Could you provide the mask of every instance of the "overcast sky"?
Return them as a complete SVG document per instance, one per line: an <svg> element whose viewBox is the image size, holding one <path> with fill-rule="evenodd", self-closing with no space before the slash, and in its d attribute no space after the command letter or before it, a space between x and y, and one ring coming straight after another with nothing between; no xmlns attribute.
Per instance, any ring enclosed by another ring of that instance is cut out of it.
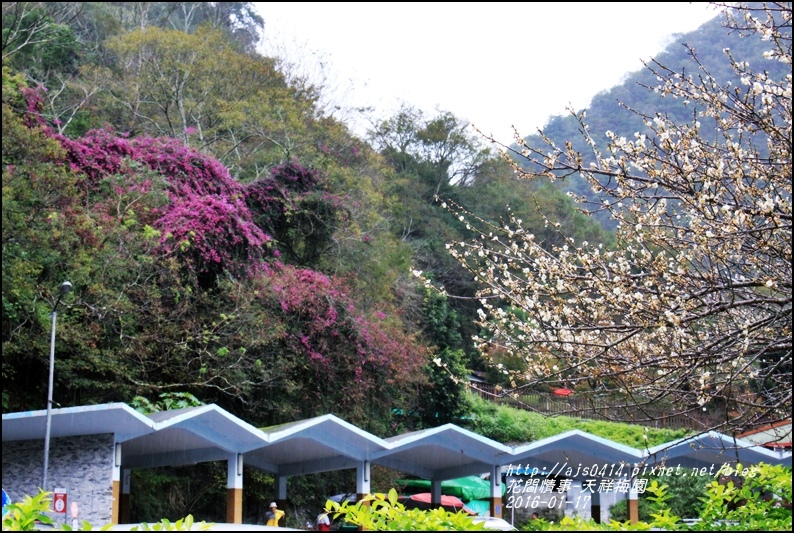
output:
<svg viewBox="0 0 794 533"><path fill-rule="evenodd" d="M690 32L719 13L706 3L502 3L498 2L422 3L364 3L262 2L257 5L264 20L268 52L285 55L307 73L324 72L330 97L345 107L373 106L377 118L389 117L402 101L433 115L436 108L449 111L508 144L513 140L513 124L525 136L535 132L553 115L564 114L569 103L576 109L585 108L595 94L619 84L625 74L642 69L641 59L647 60L665 48L673 34ZM347 114L343 118L358 134L363 134L367 124Z"/></svg>

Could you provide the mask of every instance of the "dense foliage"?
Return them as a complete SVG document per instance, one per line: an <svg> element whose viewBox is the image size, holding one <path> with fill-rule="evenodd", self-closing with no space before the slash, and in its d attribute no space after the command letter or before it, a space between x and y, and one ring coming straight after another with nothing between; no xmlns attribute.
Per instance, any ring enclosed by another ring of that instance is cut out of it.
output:
<svg viewBox="0 0 794 533"><path fill-rule="evenodd" d="M3 106L4 132L3 264L5 270L4 317L15 334L5 340L4 371L13 376L41 343L48 302L30 298L37 280L68 274L77 289L62 317L58 380L84 401L126 398L166 390L181 390L228 405L259 405L260 421L311 416L329 410L359 422L378 412L387 421L392 407L411 392L410 385L421 380L424 350L383 313L360 314L343 283L323 273L280 263L279 246L289 246L283 219L304 201L307 190L321 188L322 176L295 163L274 167L271 177L244 185L234 179L220 162L174 139L122 136L103 128L73 140L37 120L27 126L13 106L36 110L41 104L38 93L21 90L18 102L9 101ZM13 404L25 405L26 385L17 381L5 390ZM39 253L31 254L26 246L40 241ZM326 205L341 202L326 195ZM328 218L318 207L318 219ZM298 401L309 396L317 402Z"/></svg>
<svg viewBox="0 0 794 533"><path fill-rule="evenodd" d="M407 105L392 118L374 125L368 141L358 139L318 104L323 88L280 69L284 60L254 53L264 23L248 3L57 4L24 2L3 4L4 332L4 409L27 409L41 404L47 319L54 288L66 277L76 286L59 318L55 395L80 404L184 392L241 413L254 422L273 423L330 411L384 433L395 412L398 426L408 429L458 420L465 412L461 386L468 368L485 368L472 343L476 307L473 300L430 295L409 269L423 270L457 296L474 296L474 284L446 253L444 243L469 231L434 202L435 195L449 196L486 211L495 220L507 215L504 206L548 205L554 218L570 224L574 206L553 188L522 187L510 169L449 111L429 117ZM597 227L573 216L584 237L609 240ZM309 396L321 402L296 401Z"/></svg>
<svg viewBox="0 0 794 533"><path fill-rule="evenodd" d="M658 485L667 485L667 493L670 497L668 503L671 513L684 519L698 518L703 504L702 500L712 479L707 476L693 476L687 477L672 475L655 475L653 476L643 476L650 483L656 481ZM638 508L640 521L647 522L651 521L653 509L650 501L651 493L641 493L639 497ZM622 500L609 508L610 517L616 521L623 522L629 520L627 500Z"/></svg>

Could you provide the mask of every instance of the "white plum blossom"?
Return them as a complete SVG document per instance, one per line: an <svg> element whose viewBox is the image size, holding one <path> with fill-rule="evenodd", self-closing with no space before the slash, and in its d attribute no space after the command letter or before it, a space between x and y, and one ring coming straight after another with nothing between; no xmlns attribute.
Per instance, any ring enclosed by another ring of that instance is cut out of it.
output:
<svg viewBox="0 0 794 533"><path fill-rule="evenodd" d="M792 76L789 71L779 79L744 62L735 62L726 48L726 58L740 83L719 82L704 69L689 77L657 63L648 65L659 82L654 92L690 103L698 115L678 124L661 113L639 113L646 128L630 140L611 130L603 134L609 144L601 153L582 116L574 114L592 154L591 161L570 147L562 148L546 137L542 150L517 137L517 148L500 146L511 158L517 178L535 180L578 174L600 195L598 200L582 200L583 207L608 214L615 223L617 246L574 241L566 225L544 216L541 223L557 231L559 240L540 242L518 221L478 228L477 217L449 199L444 206L480 235L474 242L455 243L447 249L478 282L478 324L485 332L474 341L486 357L505 352L525 363L525 368L510 372L511 378L533 385L570 385L581 397L605 388L615 397L623 397L632 413L660 403L675 406L686 416L722 409L722 433L763 420L791 416L791 380L787 369L791 367L792 325L792 195L791 112ZM791 40L777 24L782 13L790 22L791 6L775 15L761 6L754 15L738 4L726 12L726 25L754 38L767 39L767 58L791 65Z"/></svg>

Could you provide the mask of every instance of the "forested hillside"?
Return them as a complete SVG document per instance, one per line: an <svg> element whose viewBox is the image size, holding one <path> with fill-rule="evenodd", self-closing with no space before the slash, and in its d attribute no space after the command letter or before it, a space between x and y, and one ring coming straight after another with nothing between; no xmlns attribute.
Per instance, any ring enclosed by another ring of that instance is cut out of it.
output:
<svg viewBox="0 0 794 533"><path fill-rule="evenodd" d="M4 411L44 407L50 312L65 279L75 285L59 316L55 396L62 405L147 398L155 402L161 393L189 393L206 402L216 402L256 423L270 424L331 412L385 435L396 425L411 429L456 420L462 411L460 378L469 370L489 370L471 339L478 334L476 283L447 251L447 243L474 237L467 224L441 207L446 200L492 223L516 216L547 251L564 244L568 238L611 246L613 221L584 217L563 191L594 195L575 175L563 181L517 180L511 167L449 111L429 116L407 104L392 117L374 125L366 139L359 138L318 104L325 88L278 69L290 60L256 54L265 23L248 3L21 3L3 5L3 341ZM641 114L660 113L680 121L692 116L692 105L649 91L657 75L647 69L628 75L625 82L596 96L586 114L597 147L607 130L626 137L647 129ZM722 81L732 79L722 49L753 64L763 60L763 47L758 39L741 39L718 18L681 37L652 63L684 74L698 70L686 42L703 68ZM543 132L560 147L568 140L583 149L577 118L555 116ZM497 356L506 369L521 367L523 362ZM444 294L426 288L422 277L447 290ZM538 136L529 136L526 144L543 144ZM782 66L772 61L770 75Z"/></svg>
<svg viewBox="0 0 794 533"><path fill-rule="evenodd" d="M20 3L3 4L3 410L41 409L45 406L50 315L64 279L75 286L59 308L54 399L61 405L145 399L155 403L163 394L189 393L205 403L214 402L262 426L331 412L381 435L456 420L464 408L460 378L484 363L471 344L476 307L472 279L445 251L446 242L467 236L466 226L440 208L437 198L453 198L494 222L507 215L507 206L536 226L541 237L555 243L536 207L590 239L609 240L601 229L574 211L571 202L552 187L517 183L510 168L449 112L427 116L407 105L361 140L317 104L324 88L278 70L283 61L255 53L265 22L245 3ZM411 271L421 271L456 298L429 291Z"/></svg>

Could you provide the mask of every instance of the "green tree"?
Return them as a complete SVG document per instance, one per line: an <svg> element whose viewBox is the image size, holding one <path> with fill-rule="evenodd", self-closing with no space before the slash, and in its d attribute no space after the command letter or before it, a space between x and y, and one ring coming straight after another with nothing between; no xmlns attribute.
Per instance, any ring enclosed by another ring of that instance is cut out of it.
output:
<svg viewBox="0 0 794 533"><path fill-rule="evenodd" d="M306 94L289 85L284 76L275 67L275 59L243 52L219 30L204 26L189 34L152 27L118 35L108 41L107 48L118 56L109 90L120 115L113 122L124 130L181 139L184 143L212 154L227 166L234 175L245 181L267 176L270 166L291 161L293 157L303 157L309 148L314 146L310 132L316 118L313 94Z"/></svg>
<svg viewBox="0 0 794 533"><path fill-rule="evenodd" d="M423 427L434 427L447 423L457 422L460 417L468 412L468 403L465 388L467 381L466 357L463 348L458 315L449 305L446 297L428 289L424 289L423 318L425 337L431 345L435 355L432 362L427 365L423 372L428 376L428 385L419 389L419 412Z"/></svg>
<svg viewBox="0 0 794 533"><path fill-rule="evenodd" d="M488 149L484 148L473 132L469 130L469 124L447 111L440 111L433 118L425 118L423 112L404 104L394 117L380 122L368 134L375 146L397 171L414 173L421 180L422 196L426 202L432 202L436 196L444 196L452 185L466 186L474 179L480 167L488 161L491 155Z"/></svg>
<svg viewBox="0 0 794 533"><path fill-rule="evenodd" d="M22 70L29 76L42 82L54 72L68 73L76 68L79 48L76 36L69 25L57 22L55 18L64 18L70 14L71 10L69 6L48 6L44 3L20 2L3 2L3 64Z"/></svg>

